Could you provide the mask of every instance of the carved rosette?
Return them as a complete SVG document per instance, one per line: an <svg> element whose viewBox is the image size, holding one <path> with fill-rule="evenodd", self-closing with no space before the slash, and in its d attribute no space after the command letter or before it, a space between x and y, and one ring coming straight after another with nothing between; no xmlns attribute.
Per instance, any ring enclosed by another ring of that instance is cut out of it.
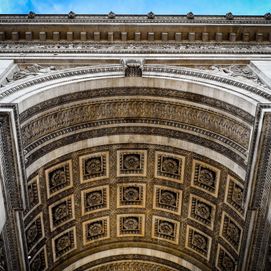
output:
<svg viewBox="0 0 271 271"><path fill-rule="evenodd" d="M27 192L29 203L29 208L23 211L25 216L27 215L37 207L39 206L40 202L40 189L39 178L37 175L36 177L30 180L27 184Z"/></svg>
<svg viewBox="0 0 271 271"><path fill-rule="evenodd" d="M95 212L105 210L109 208L109 186L100 186L100 187L88 189L81 192L82 204L82 214L84 215Z"/></svg>
<svg viewBox="0 0 271 271"><path fill-rule="evenodd" d="M145 232L145 216L143 215L132 214L130 215L118 215L118 236L144 236Z"/></svg>
<svg viewBox="0 0 271 271"><path fill-rule="evenodd" d="M241 183L241 182L229 176L227 180L226 195L226 203L230 205L230 207L234 209L237 213L239 213L242 218L245 214L244 205L244 187Z"/></svg>
<svg viewBox="0 0 271 271"><path fill-rule="evenodd" d="M180 215L181 211L182 192L183 191L164 186L159 186L155 185L154 188L154 209L162 210L168 212L174 213L175 214Z"/></svg>
<svg viewBox="0 0 271 271"><path fill-rule="evenodd" d="M42 271L46 270L48 265L47 258L46 248L44 247L40 250L39 250L30 262L30 271Z"/></svg>
<svg viewBox="0 0 271 271"><path fill-rule="evenodd" d="M217 196L218 192L219 184L220 172L218 169L207 164L199 161L194 160L193 163L192 185L193 186L214 196Z"/></svg>
<svg viewBox="0 0 271 271"><path fill-rule="evenodd" d="M118 170L117 175L120 176L144 176L146 175L146 171L147 153L145 150L121 150L117 152L118 160Z"/></svg>
<svg viewBox="0 0 271 271"><path fill-rule="evenodd" d="M144 208L145 206L146 190L146 186L145 184L131 183L129 184L118 185L118 202L117 206L120 207L139 207Z"/></svg>
<svg viewBox="0 0 271 271"><path fill-rule="evenodd" d="M152 232L152 237L156 239L163 240L174 244L178 244L179 242L179 226L180 228L179 222L174 220L165 218L163 217L153 216L153 220L152 225L153 223Z"/></svg>
<svg viewBox="0 0 271 271"><path fill-rule="evenodd" d="M72 228L65 231L53 238L52 242L53 250L54 261L58 260L61 257L67 254L73 250L76 249L76 232L75 227Z"/></svg>
<svg viewBox="0 0 271 271"><path fill-rule="evenodd" d="M240 246L241 242L242 234L242 228L235 220L231 218L224 212L223 211L222 218L222 223L221 227L220 234L224 239L225 240L234 248L237 253L239 253Z"/></svg>
<svg viewBox="0 0 271 271"><path fill-rule="evenodd" d="M182 156L170 154L171 153L156 152L156 168L155 177L179 182L183 183L183 174L184 164L185 158Z"/></svg>
<svg viewBox="0 0 271 271"><path fill-rule="evenodd" d="M29 252L43 239L44 235L43 222L42 215L40 214L36 217L35 217L33 221L26 227L26 231L25 232L28 250Z"/></svg>
<svg viewBox="0 0 271 271"><path fill-rule="evenodd" d="M210 237L204 233L190 226L187 226L186 244L186 248L187 248L200 255L208 260L209 260L210 255L211 243L212 242L211 237Z"/></svg>
<svg viewBox="0 0 271 271"><path fill-rule="evenodd" d="M93 242L103 240L109 238L109 217L104 217L96 219L90 220L89 220L83 223L83 235L84 243L85 245Z"/></svg>
<svg viewBox="0 0 271 271"><path fill-rule="evenodd" d="M68 197L67 197L56 202L50 206L49 205L49 210L50 222L51 230L53 230L58 227L74 219L74 199L73 195Z"/></svg>
<svg viewBox="0 0 271 271"><path fill-rule="evenodd" d="M218 247L217 256L216 266L219 271L236 271L236 260L223 248L219 245Z"/></svg>
<svg viewBox="0 0 271 271"><path fill-rule="evenodd" d="M109 168L108 152L104 152L102 153L98 153L90 154L82 156L79 158L80 162L80 179L82 183L89 181L93 181L108 178L108 166Z"/></svg>
<svg viewBox="0 0 271 271"><path fill-rule="evenodd" d="M215 212L215 208L216 208L214 204L194 195L190 195L190 203L189 207L190 207L189 217L194 220L212 229L214 224Z"/></svg>
<svg viewBox="0 0 271 271"><path fill-rule="evenodd" d="M71 161L68 161L54 166L46 170L45 172L47 187L47 194L48 198L53 196L59 193L72 187L73 183L72 178L72 166Z"/></svg>

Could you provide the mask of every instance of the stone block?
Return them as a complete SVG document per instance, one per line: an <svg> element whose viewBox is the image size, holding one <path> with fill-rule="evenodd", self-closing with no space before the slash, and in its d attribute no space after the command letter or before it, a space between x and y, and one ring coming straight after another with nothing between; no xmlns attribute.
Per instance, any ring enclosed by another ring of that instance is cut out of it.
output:
<svg viewBox="0 0 271 271"><path fill-rule="evenodd" d="M108 40L109 42L113 42L114 38L113 32L108 32Z"/></svg>
<svg viewBox="0 0 271 271"><path fill-rule="evenodd" d="M175 41L181 41L182 39L182 33L177 33L179 32L175 33Z"/></svg>
<svg viewBox="0 0 271 271"><path fill-rule="evenodd" d="M12 40L14 41L18 41L19 39L19 33L17 32L12 32Z"/></svg>
<svg viewBox="0 0 271 271"><path fill-rule="evenodd" d="M140 41L141 39L141 33L140 32L136 32L135 35L135 41Z"/></svg>
<svg viewBox="0 0 271 271"><path fill-rule="evenodd" d="M148 32L148 41L154 41L154 32Z"/></svg>
<svg viewBox="0 0 271 271"><path fill-rule="evenodd" d="M188 36L188 40L191 42L195 41L195 32L189 32Z"/></svg>
<svg viewBox="0 0 271 271"><path fill-rule="evenodd" d="M168 41L168 33L164 32L163 33L162 31L161 36L162 41Z"/></svg>
<svg viewBox="0 0 271 271"><path fill-rule="evenodd" d="M60 33L58 32L53 32L53 40L55 41L59 41L60 37Z"/></svg>
<svg viewBox="0 0 271 271"><path fill-rule="evenodd" d="M94 41L100 41L100 32L94 32Z"/></svg>
<svg viewBox="0 0 271 271"><path fill-rule="evenodd" d="M67 32L67 39L68 41L72 41L73 39L73 32Z"/></svg>
<svg viewBox="0 0 271 271"><path fill-rule="evenodd" d="M219 32L218 31L215 35L215 41L218 42L222 42L223 38L223 33Z"/></svg>
<svg viewBox="0 0 271 271"><path fill-rule="evenodd" d="M86 41L87 39L87 32L80 32L80 37L81 41Z"/></svg>
<svg viewBox="0 0 271 271"><path fill-rule="evenodd" d="M46 39L46 32L40 32L39 34L39 38L41 41L45 41Z"/></svg>
<svg viewBox="0 0 271 271"><path fill-rule="evenodd" d="M121 40L123 41L127 41L127 32L121 32Z"/></svg>
<svg viewBox="0 0 271 271"><path fill-rule="evenodd" d="M207 42L209 39L209 33L207 32L203 32L202 35L202 40L203 42Z"/></svg>

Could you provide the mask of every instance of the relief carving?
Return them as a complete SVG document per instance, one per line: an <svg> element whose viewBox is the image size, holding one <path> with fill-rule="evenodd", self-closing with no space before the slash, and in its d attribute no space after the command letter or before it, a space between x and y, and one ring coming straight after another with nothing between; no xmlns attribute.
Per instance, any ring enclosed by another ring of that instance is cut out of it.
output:
<svg viewBox="0 0 271 271"><path fill-rule="evenodd" d="M145 225L144 226L145 220L145 219L143 215L118 215L118 236L130 236L137 235L142 236L144 235L144 231Z"/></svg>
<svg viewBox="0 0 271 271"><path fill-rule="evenodd" d="M93 212L104 210L109 208L109 186L100 186L100 187L88 189L81 192L82 202L82 214L84 215Z"/></svg>
<svg viewBox="0 0 271 271"><path fill-rule="evenodd" d="M178 241L179 235L179 222L175 221L174 220L161 217L153 216L153 231L152 236L153 238L162 240L176 244L178 244L179 240Z"/></svg>
<svg viewBox="0 0 271 271"><path fill-rule="evenodd" d="M94 220L90 220L83 223L84 245L85 244L86 244L96 241L102 240L108 238L109 238L109 217L103 217Z"/></svg>
<svg viewBox="0 0 271 271"><path fill-rule="evenodd" d="M62 163L46 170L46 174L47 188L48 197L50 197L58 193L71 187L72 186L71 167L71 161L67 161L67 162Z"/></svg>
<svg viewBox="0 0 271 271"><path fill-rule="evenodd" d="M208 260L209 260L210 249L211 245L211 238L206 235L203 233L189 226L187 228L187 234L186 247L190 249L204 257Z"/></svg>
<svg viewBox="0 0 271 271"><path fill-rule="evenodd" d="M250 128L242 123L224 115L199 108L187 105L176 103L163 102L155 100L151 101L147 100L129 99L126 100L101 102L101 101L94 102L78 106L76 105L60 109L39 117L22 126L23 144L26 146L43 136L68 127L79 124L105 120L114 118L118 120L125 118L130 118L139 120L143 118L153 119L154 115L157 119L164 120L165 116L179 125L183 124L192 125L218 134L230 139L235 142L246 148L248 144L250 136ZM167 169L166 163L163 168ZM127 114L129 111L129 117Z"/></svg>
<svg viewBox="0 0 271 271"><path fill-rule="evenodd" d="M71 251L72 250L76 248L75 239L75 228L73 228L73 229L65 231L66 232L62 233L54 238L53 240L54 256L54 260L56 260L60 257L65 255Z"/></svg>
<svg viewBox="0 0 271 271"><path fill-rule="evenodd" d="M224 239L235 249L238 254L239 251L242 234L242 228L232 219L227 215L224 212L222 216L221 234Z"/></svg>

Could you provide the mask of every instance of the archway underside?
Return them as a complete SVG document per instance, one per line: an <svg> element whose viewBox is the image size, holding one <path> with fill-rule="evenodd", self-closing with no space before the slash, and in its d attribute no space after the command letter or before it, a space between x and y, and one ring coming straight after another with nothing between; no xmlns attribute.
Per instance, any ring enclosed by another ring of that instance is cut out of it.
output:
<svg viewBox="0 0 271 271"><path fill-rule="evenodd" d="M73 94L53 98L21 112L22 139L27 157L29 209L24 213L25 232L31 270L42 270L49 266L51 270L126 270L139 270L143 269L167 271L178 270L236 270L240 256L243 232L245 227L245 195L247 187L244 181L253 116L233 105L219 102L213 98L172 90L136 87L92 90L81 93L89 99L80 100Z"/></svg>

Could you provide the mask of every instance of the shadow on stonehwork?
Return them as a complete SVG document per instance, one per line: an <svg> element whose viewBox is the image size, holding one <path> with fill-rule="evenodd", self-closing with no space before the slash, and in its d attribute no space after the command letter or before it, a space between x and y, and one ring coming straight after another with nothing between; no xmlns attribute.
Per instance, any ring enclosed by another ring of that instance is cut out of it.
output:
<svg viewBox="0 0 271 271"><path fill-rule="evenodd" d="M7 270L7 265L5 251L4 247L4 243L0 234L0 271L4 271Z"/></svg>

